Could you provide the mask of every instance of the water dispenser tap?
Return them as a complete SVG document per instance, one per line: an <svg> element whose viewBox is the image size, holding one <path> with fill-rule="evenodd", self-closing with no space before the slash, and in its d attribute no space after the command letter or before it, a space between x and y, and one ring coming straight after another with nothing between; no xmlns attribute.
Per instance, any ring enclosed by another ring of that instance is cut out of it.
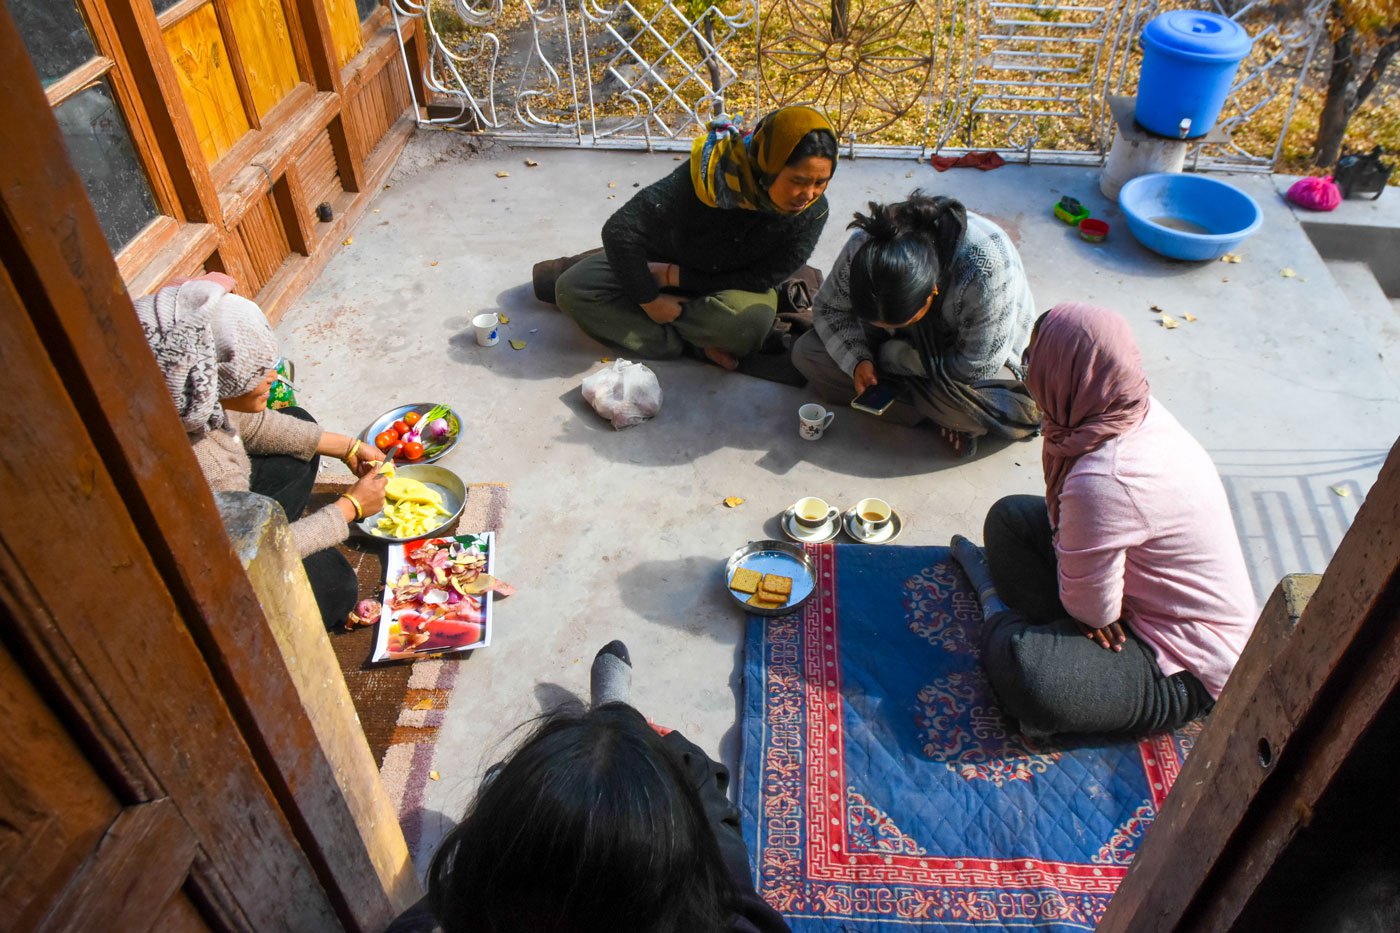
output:
<svg viewBox="0 0 1400 933"><path fill-rule="evenodd" d="M1179 134L1181 138L1185 139L1190 131L1191 123L1192 122L1190 118L1184 118L1180 121L1179 128Z"/></svg>

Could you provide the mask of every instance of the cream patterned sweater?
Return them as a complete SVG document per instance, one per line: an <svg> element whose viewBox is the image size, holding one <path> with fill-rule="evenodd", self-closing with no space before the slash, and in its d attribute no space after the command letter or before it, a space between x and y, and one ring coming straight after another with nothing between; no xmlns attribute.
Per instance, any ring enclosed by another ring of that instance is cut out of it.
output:
<svg viewBox="0 0 1400 933"><path fill-rule="evenodd" d="M323 432L319 425L271 410L265 410L254 414L226 411L232 430L220 429L189 435L196 458L212 489L216 491L249 491L252 465L248 454L264 455L285 454L309 462L313 457ZM302 558L335 545L347 537L348 527L338 507L332 504L290 523L294 546Z"/></svg>

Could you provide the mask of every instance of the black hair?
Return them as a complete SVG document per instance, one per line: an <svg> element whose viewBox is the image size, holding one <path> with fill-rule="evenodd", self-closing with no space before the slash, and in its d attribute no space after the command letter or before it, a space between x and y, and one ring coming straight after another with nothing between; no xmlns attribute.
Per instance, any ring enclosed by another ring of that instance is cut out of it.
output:
<svg viewBox="0 0 1400 933"><path fill-rule="evenodd" d="M469 813L444 839L428 870L428 903L445 933L587 933L624 930L640 933L709 933L726 929L737 903L735 883L729 878L700 801L681 767L640 713L626 704L616 703L585 711L566 709L547 714L494 778L481 788Z"/></svg>
<svg viewBox="0 0 1400 933"><path fill-rule="evenodd" d="M829 130L820 127L809 132L800 140L784 164L788 166L794 165L804 159L815 156L831 160L834 173L838 158L838 145L835 135Z"/></svg>
<svg viewBox="0 0 1400 933"><path fill-rule="evenodd" d="M946 291L944 280L965 234L967 213L961 203L951 198L930 196L917 189L903 202L888 204L869 202L870 215L856 213L848 229L859 228L869 236L851 259L850 288L853 311L861 318L874 324L899 325L911 320L935 290ZM935 298L935 309L941 304L941 296Z"/></svg>

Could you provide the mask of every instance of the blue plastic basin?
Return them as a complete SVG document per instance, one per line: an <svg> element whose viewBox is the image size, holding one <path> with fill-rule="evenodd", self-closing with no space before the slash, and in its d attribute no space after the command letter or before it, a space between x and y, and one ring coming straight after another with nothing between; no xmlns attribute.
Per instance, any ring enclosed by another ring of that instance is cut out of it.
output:
<svg viewBox="0 0 1400 933"><path fill-rule="evenodd" d="M1168 137L1193 138L1204 136L1215 125L1240 63L1250 53L1252 39L1240 24L1214 13L1191 10L1175 10L1157 16L1144 29L1140 38L1143 54L1135 115L1138 123L1151 132Z"/></svg>
<svg viewBox="0 0 1400 933"><path fill-rule="evenodd" d="M1230 184L1202 175L1174 173L1154 173L1133 178L1122 187L1118 200L1132 233L1145 247L1170 258L1189 260L1211 260L1229 252L1257 230L1262 223L1262 211L1253 198Z"/></svg>

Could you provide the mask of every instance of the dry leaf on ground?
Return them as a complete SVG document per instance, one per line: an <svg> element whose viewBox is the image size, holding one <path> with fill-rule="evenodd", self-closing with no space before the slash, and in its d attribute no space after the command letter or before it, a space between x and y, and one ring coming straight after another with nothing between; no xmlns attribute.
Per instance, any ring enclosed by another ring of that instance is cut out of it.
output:
<svg viewBox="0 0 1400 933"><path fill-rule="evenodd" d="M498 315L498 320L500 324L510 324L510 318L502 313Z"/></svg>
<svg viewBox="0 0 1400 933"><path fill-rule="evenodd" d="M1160 320L1160 325L1167 329L1174 329L1180 326L1179 322L1171 316L1166 314L1162 314Z"/></svg>
<svg viewBox="0 0 1400 933"><path fill-rule="evenodd" d="M1296 271L1290 267L1285 267L1280 270L1280 275L1285 278L1291 278L1296 277Z"/></svg>
<svg viewBox="0 0 1400 933"><path fill-rule="evenodd" d="M537 167L539 163L535 160L531 159L525 159L524 164L528 167Z"/></svg>
<svg viewBox="0 0 1400 933"><path fill-rule="evenodd" d="M724 505L729 508L734 508L742 504L747 500L741 497L730 496L732 497L726 497L723 501Z"/></svg>
<svg viewBox="0 0 1400 933"><path fill-rule="evenodd" d="M1231 253L1226 253L1221 256L1219 261L1227 263L1240 263L1242 258L1239 254Z"/></svg>
<svg viewBox="0 0 1400 933"><path fill-rule="evenodd" d="M1350 495L1350 491L1346 486L1340 485L1334 485L1329 487L1334 493L1340 497L1347 497Z"/></svg>
<svg viewBox="0 0 1400 933"><path fill-rule="evenodd" d="M617 181L609 181L607 185L608 189L615 189L617 186Z"/></svg>
<svg viewBox="0 0 1400 933"><path fill-rule="evenodd" d="M508 341L510 345L514 350L523 350L527 345L527 341L512 339Z"/></svg>
<svg viewBox="0 0 1400 933"><path fill-rule="evenodd" d="M499 171L495 173L497 178L506 178L510 177L510 173L506 171Z"/></svg>
<svg viewBox="0 0 1400 933"><path fill-rule="evenodd" d="M353 236L348 237L342 241L342 245L347 246L353 244Z"/></svg>
<svg viewBox="0 0 1400 933"><path fill-rule="evenodd" d="M430 265L435 267L435 266L439 265L439 261L435 260L434 260L430 262Z"/></svg>
<svg viewBox="0 0 1400 933"><path fill-rule="evenodd" d="M1183 314L1183 318L1188 322L1194 322L1198 319L1196 316L1188 312Z"/></svg>
<svg viewBox="0 0 1400 933"><path fill-rule="evenodd" d="M440 780L440 774L435 770L429 771L429 779L436 781Z"/></svg>

